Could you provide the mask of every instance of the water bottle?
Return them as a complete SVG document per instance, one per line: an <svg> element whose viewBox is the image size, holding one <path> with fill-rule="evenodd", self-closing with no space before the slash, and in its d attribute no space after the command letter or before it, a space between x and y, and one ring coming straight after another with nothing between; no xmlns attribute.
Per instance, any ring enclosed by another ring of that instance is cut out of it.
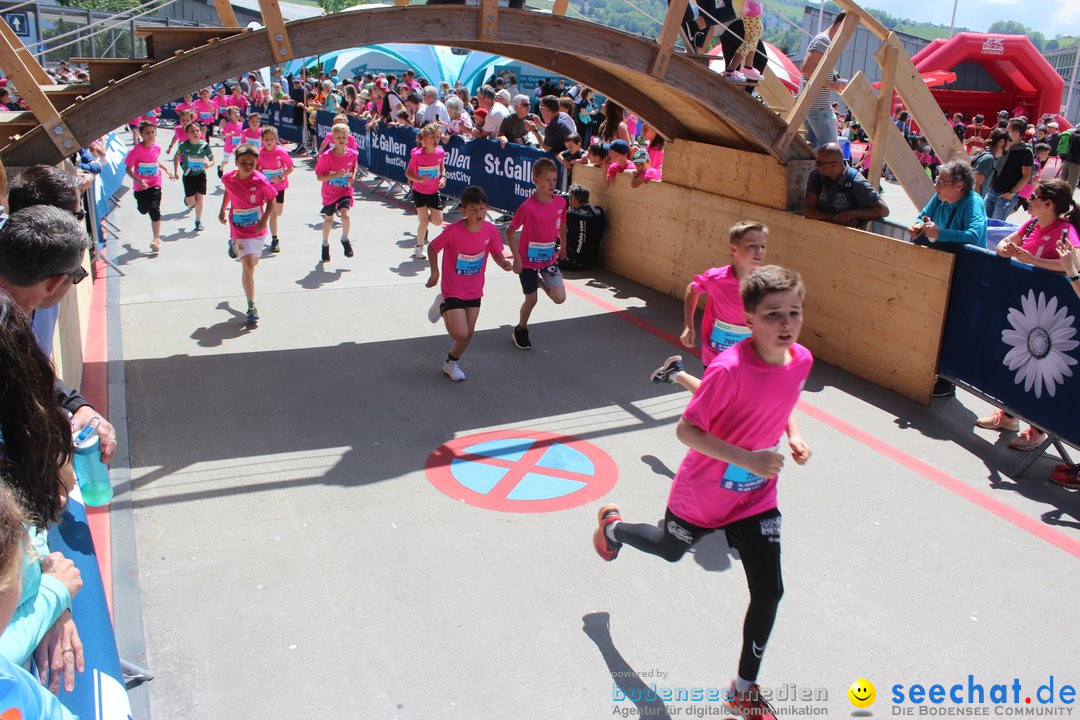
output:
<svg viewBox="0 0 1080 720"><path fill-rule="evenodd" d="M107 505L113 497L113 490L109 478L107 466L101 461L99 443L99 435L95 432L80 440L79 436L75 437L75 452L73 464L78 485L80 489L84 505L92 507Z"/></svg>

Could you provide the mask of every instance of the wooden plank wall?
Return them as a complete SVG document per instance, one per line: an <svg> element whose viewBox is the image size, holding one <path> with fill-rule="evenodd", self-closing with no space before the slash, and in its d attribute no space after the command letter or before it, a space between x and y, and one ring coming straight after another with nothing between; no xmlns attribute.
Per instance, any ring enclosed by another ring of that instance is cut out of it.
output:
<svg viewBox="0 0 1080 720"><path fill-rule="evenodd" d="M60 311L54 335L52 360L58 376L69 386L79 388L82 382L83 363L92 295L94 282L104 282L106 278L102 277L94 281L89 278L68 290L60 304ZM83 268L91 272L89 259L85 259Z"/></svg>
<svg viewBox="0 0 1080 720"><path fill-rule="evenodd" d="M665 182L689 189L699 189L729 198L745 198L753 195L759 204L781 210L788 207L788 166L781 165L768 155L743 152L731 148L685 140L676 140L666 145L663 172Z"/></svg>
<svg viewBox="0 0 1080 720"><path fill-rule="evenodd" d="M590 188L593 202L605 208L610 225L600 258L610 271L680 299L690 278L699 271L728 262L727 229L742 219L759 219L770 228L768 262L799 270L807 287L806 320L800 340L820 359L923 404L929 404L940 345L954 256L868 233L800 217L779 209L667 182L667 161L665 157L665 181L631 189L628 176L618 177L607 190L598 168L576 167L574 180Z"/></svg>

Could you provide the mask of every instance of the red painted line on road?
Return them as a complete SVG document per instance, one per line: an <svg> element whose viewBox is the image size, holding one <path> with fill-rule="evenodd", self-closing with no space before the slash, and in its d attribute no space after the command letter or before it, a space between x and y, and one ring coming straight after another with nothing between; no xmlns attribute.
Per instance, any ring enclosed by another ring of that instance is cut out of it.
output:
<svg viewBox="0 0 1080 720"><path fill-rule="evenodd" d="M800 400L797 408L805 413L950 492L1080 559L1080 541L1056 530L1004 503L985 492L971 486L916 457L804 400ZM699 356L699 351L686 349L677 337L581 287L574 281L567 281L566 286L573 294L621 318L680 349L683 354Z"/></svg>
<svg viewBox="0 0 1080 720"><path fill-rule="evenodd" d="M83 359L83 376L80 390L93 407L108 419L108 381L107 370L108 356L105 273L108 267L99 259L94 262L94 277ZM96 508L86 506L87 520L93 541L110 616L113 612L112 562L111 553L111 526L109 506Z"/></svg>

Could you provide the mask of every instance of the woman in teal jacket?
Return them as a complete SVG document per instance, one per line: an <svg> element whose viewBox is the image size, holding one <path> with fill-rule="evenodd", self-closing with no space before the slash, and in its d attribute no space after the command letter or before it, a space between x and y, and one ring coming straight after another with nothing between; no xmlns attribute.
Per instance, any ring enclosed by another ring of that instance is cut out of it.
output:
<svg viewBox="0 0 1080 720"><path fill-rule="evenodd" d="M913 240L939 244L948 243L969 244L986 249L987 223L984 200L974 189L974 173L969 163L964 160L951 160L940 167L935 187L936 193L920 212L920 220L908 229Z"/></svg>

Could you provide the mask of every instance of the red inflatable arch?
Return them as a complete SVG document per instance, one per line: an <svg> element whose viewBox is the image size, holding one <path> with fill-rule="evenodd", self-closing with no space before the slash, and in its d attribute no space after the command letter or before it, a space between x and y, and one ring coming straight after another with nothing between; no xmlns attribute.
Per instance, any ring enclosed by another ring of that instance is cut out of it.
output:
<svg viewBox="0 0 1080 720"><path fill-rule="evenodd" d="M960 90L938 87L930 90L945 113L962 112L968 120L976 113L983 113L991 125L997 112L1004 109L1011 112L1022 106L1026 115L1034 121L1046 114L1057 115L1060 110L1064 81L1025 35L991 35L965 32L948 39L936 39L911 58L919 72L951 70L964 63L980 65L1000 87L1001 91Z"/></svg>

